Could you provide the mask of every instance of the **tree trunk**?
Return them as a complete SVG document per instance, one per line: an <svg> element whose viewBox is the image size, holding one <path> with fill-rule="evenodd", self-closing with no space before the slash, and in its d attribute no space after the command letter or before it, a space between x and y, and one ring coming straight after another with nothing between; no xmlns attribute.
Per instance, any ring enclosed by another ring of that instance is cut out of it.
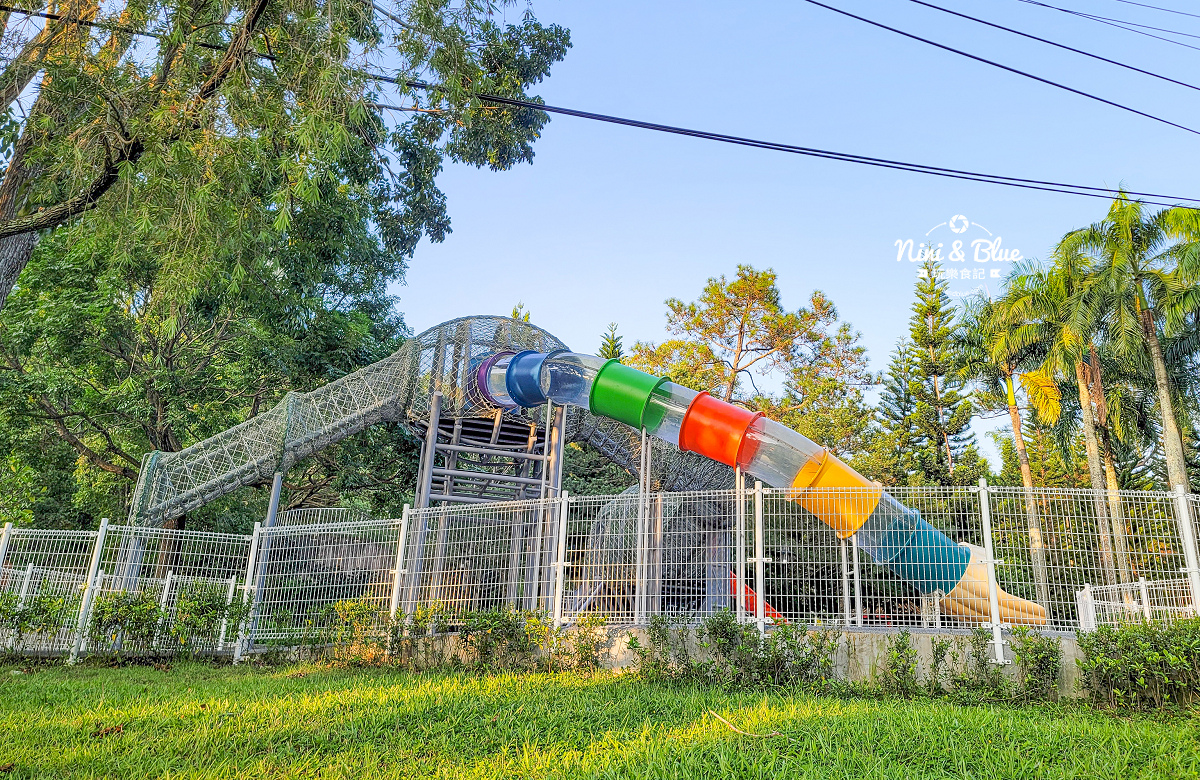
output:
<svg viewBox="0 0 1200 780"><path fill-rule="evenodd" d="M1090 394L1082 361L1076 361L1075 368L1087 457L1092 489L1093 503L1096 514L1096 528L1099 538L1102 567L1106 585L1117 585L1116 567L1113 555L1111 535L1105 498L1105 482L1093 414Z"/></svg>
<svg viewBox="0 0 1200 780"><path fill-rule="evenodd" d="M1009 414L1011 419L1024 490L1026 514L1029 531L1029 544L1034 573L1037 601L1045 606L1049 604L1049 591L1044 542L1037 504L1033 488L1033 479L1023 436L1021 419L1015 396L1012 373L1008 372L1005 376Z"/></svg>
<svg viewBox="0 0 1200 780"><path fill-rule="evenodd" d="M48 107L48 100L42 92L35 102L22 133L14 147L13 154L0 185L0 221L6 221L16 218L26 206L28 187L37 174L26 160L26 155L34 145L34 135L40 131L34 126ZM28 232L0 239L0 312L4 307L5 303L37 244L38 236L37 232Z"/></svg>
<svg viewBox="0 0 1200 780"><path fill-rule="evenodd" d="M1189 490L1181 434L1173 407L1164 355L1156 331L1153 314L1149 308L1142 306L1139 312L1143 332L1153 364L1163 426L1163 443L1169 483L1172 490L1182 486L1185 491Z"/></svg>
<svg viewBox="0 0 1200 780"><path fill-rule="evenodd" d="M1100 435L1112 529L1120 582L1125 583L1133 581L1129 556L1123 504L1119 492L1120 487L1112 455L1111 432L1106 428L1100 428Z"/></svg>

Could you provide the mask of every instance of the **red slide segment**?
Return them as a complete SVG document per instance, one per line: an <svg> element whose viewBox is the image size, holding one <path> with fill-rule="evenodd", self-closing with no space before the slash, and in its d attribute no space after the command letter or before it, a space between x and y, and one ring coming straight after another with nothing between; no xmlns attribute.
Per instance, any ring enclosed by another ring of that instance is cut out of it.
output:
<svg viewBox="0 0 1200 780"><path fill-rule="evenodd" d="M748 586L744 586L745 608L747 614L756 614L757 608L757 594ZM764 599L763 604L764 616L770 618L777 624L787 624L786 619L778 612ZM738 591L738 582L736 574L731 569L730 574L731 589L736 599Z"/></svg>

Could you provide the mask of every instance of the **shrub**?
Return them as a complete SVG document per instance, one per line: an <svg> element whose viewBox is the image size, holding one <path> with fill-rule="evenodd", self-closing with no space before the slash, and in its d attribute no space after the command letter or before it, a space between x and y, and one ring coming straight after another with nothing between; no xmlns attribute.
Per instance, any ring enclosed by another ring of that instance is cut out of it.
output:
<svg viewBox="0 0 1200 780"><path fill-rule="evenodd" d="M65 626L78 614L80 606L80 596L76 594L56 595L48 593L38 593L20 604L18 594L12 592L0 593L0 626L11 631L12 650L20 650L31 636L56 633Z"/></svg>
<svg viewBox="0 0 1200 780"><path fill-rule="evenodd" d="M877 670L877 682L880 688L885 694L907 698L911 698L918 693L917 664L916 649L912 642L911 634L907 631L902 631L888 642L886 655Z"/></svg>
<svg viewBox="0 0 1200 780"><path fill-rule="evenodd" d="M1045 636L1024 625L1012 629L1011 645L1018 667L1018 677L1019 693L1025 700L1048 701L1057 699L1058 695L1062 655L1061 643L1057 638Z"/></svg>
<svg viewBox="0 0 1200 780"><path fill-rule="evenodd" d="M732 687L773 687L824 684L833 677L833 664L838 644L838 635L825 631L812 631L805 625L780 625L761 636L753 624L739 623L731 610L721 610L704 620L693 632L681 618L652 617L647 632L647 646L631 640L631 646L637 658L636 670L643 678L693 681ZM706 651L708 658L693 661L689 647L694 639Z"/></svg>
<svg viewBox="0 0 1200 780"><path fill-rule="evenodd" d="M1010 686L999 665L993 662L991 630L981 626L975 628L969 636L964 646L960 644L959 650L962 654L962 665L959 671L951 677L955 697L961 701L969 702L1007 697Z"/></svg>
<svg viewBox="0 0 1200 780"><path fill-rule="evenodd" d="M1079 634L1078 641L1083 658L1078 661L1083 677L1083 684L1093 702L1116 706L1160 708L1170 703L1188 705L1200 700L1200 617L1170 623L1146 622L1118 627L1104 626L1093 632Z"/></svg>
<svg viewBox="0 0 1200 780"><path fill-rule="evenodd" d="M151 594L140 592L123 592L96 597L92 604L89 634L92 651L98 651L104 646L118 655L147 653L154 650L164 614Z"/></svg>

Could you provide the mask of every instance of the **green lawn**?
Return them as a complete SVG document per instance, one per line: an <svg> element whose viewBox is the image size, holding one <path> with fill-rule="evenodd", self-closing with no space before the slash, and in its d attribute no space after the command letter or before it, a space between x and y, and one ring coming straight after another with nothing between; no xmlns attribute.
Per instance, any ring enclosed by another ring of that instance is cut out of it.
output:
<svg viewBox="0 0 1200 780"><path fill-rule="evenodd" d="M117 669L49 667L18 675L0 667L0 778L147 777L211 778L606 777L891 778L936 777L1006 778L1061 777L1096 778L1200 778L1200 718L1120 718L1079 708L961 707L943 703L857 700L652 686L628 678L539 675L516 676L414 675L387 670L263 669L181 665L166 671L143 667ZM784 734L765 738L738 735L707 712L711 709L745 732Z"/></svg>

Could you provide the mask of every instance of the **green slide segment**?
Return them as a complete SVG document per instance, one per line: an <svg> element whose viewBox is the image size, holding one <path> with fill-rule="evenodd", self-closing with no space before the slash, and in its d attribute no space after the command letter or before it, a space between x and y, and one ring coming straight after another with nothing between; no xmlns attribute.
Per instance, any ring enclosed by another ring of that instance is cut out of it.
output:
<svg viewBox="0 0 1200 780"><path fill-rule="evenodd" d="M617 359L612 359L605 363L593 381L589 399L590 411L594 414L610 418L639 429L644 427L653 428L655 421L645 419L648 402L654 390L667 381L665 377L659 378L619 363Z"/></svg>

